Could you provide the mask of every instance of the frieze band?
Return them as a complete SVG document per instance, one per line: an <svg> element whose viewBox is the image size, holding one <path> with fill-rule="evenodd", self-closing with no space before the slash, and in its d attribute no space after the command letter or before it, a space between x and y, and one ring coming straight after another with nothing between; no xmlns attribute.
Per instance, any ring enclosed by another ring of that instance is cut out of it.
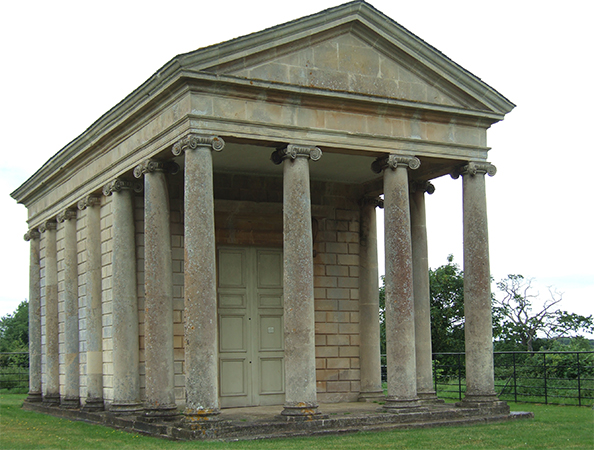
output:
<svg viewBox="0 0 594 450"><path fill-rule="evenodd" d="M137 181L132 181L120 179L116 179L111 182L107 184L103 187L103 195L108 196L115 192L119 192L122 190L132 190L137 193L142 192L143 188L143 184Z"/></svg>
<svg viewBox="0 0 594 450"><path fill-rule="evenodd" d="M400 155L394 154L390 154L390 155L378 158L372 163L371 168L375 173L380 173L387 168L393 169L394 170L398 167L407 167L413 170L418 169L421 163L417 157Z"/></svg>
<svg viewBox="0 0 594 450"><path fill-rule="evenodd" d="M144 174L148 173L157 172L163 172L171 174L177 174L179 171L179 165L172 161L161 161L153 160L149 159L149 160L144 161L135 167L133 173L136 178L141 178Z"/></svg>
<svg viewBox="0 0 594 450"><path fill-rule="evenodd" d="M478 174L487 174L491 177L495 175L497 171L496 167L492 164L487 162L482 163L480 162L469 162L468 164L458 167L450 174L453 179L457 179L461 175L467 175L474 176Z"/></svg>
<svg viewBox="0 0 594 450"><path fill-rule="evenodd" d="M277 165L282 163L285 159L289 159L294 160L298 157L304 157L308 158L313 161L316 161L320 159L322 155L322 152L320 148L313 146L306 146L291 144L284 148L278 149L271 154L271 161Z"/></svg>
<svg viewBox="0 0 594 450"><path fill-rule="evenodd" d="M189 149L195 149L199 147L211 147L212 150L219 152L224 148L225 144L224 140L217 136L209 136L194 134L190 134L179 141L172 147L172 153L176 156L178 156Z"/></svg>

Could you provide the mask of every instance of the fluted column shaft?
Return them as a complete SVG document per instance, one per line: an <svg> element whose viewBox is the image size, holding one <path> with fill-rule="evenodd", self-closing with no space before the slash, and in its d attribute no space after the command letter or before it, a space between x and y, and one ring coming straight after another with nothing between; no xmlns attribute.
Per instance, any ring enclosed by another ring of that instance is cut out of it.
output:
<svg viewBox="0 0 594 450"><path fill-rule="evenodd" d="M485 174L493 176L496 172L495 167L487 163L470 163L459 170L463 178L463 216L464 254L464 298L465 320L466 378L467 389L464 402L469 403L497 401L494 385L492 322L492 306L491 302L487 212Z"/></svg>
<svg viewBox="0 0 594 450"><path fill-rule="evenodd" d="M172 265L169 198L167 186L166 172L173 170L177 171L177 166L174 162L166 163L150 160L136 167L134 174L137 178L144 177L145 206L144 211L144 238L145 250L144 254L145 292L145 415L154 418L170 418L176 414L176 408L174 388L173 300L173 280Z"/></svg>
<svg viewBox="0 0 594 450"><path fill-rule="evenodd" d="M388 393L384 408L394 411L403 408L418 407L416 380L413 277L408 178L408 168L415 169L421 164L417 158L391 154L386 158L376 161L372 167L377 171L383 170L384 181L385 253L386 260L385 289L386 342L387 358Z"/></svg>
<svg viewBox="0 0 594 450"><path fill-rule="evenodd" d="M45 356L45 390L43 402L57 406L60 402L59 375L59 339L58 316L58 296L57 263L56 222L52 221L48 221L40 227L45 241Z"/></svg>
<svg viewBox="0 0 594 450"><path fill-rule="evenodd" d="M308 417L318 414L315 362L315 338L312 225L309 168L309 159L317 160L322 156L319 148L290 145L285 149L278 150L272 154L273 163L283 164L284 260L284 305L285 365L285 405L281 414L292 417Z"/></svg>
<svg viewBox="0 0 594 450"><path fill-rule="evenodd" d="M30 242L29 290L29 303L28 307L29 317L29 391L26 402L38 402L42 401L41 357L41 310L40 287L40 235L37 230L31 229L25 236L25 240Z"/></svg>
<svg viewBox="0 0 594 450"><path fill-rule="evenodd" d="M184 240L185 248L184 271L185 299L185 360L186 382L186 407L184 412L186 420L190 422L214 418L220 413L218 396L218 339L216 283L216 264L212 159L211 150L220 151L224 146L224 141L217 137L200 136L192 134L178 142L173 148L173 154L178 155L185 152L184 210L185 218Z"/></svg>
<svg viewBox="0 0 594 450"><path fill-rule="evenodd" d="M100 209L101 198L97 196L87 196L78 203L79 210L85 211L86 219L86 240L85 245L86 259L85 282L86 302L85 306L86 328L86 354L87 394L83 409L89 411L100 411L104 409L103 388L103 366L102 303L102 279Z"/></svg>
<svg viewBox="0 0 594 450"><path fill-rule="evenodd" d="M415 341L417 377L417 395L421 400L432 402L437 400L433 384L431 329L430 294L428 252L425 201L425 192L432 194L435 190L431 183L412 183L410 196L412 252L415 331Z"/></svg>
<svg viewBox="0 0 594 450"><path fill-rule="evenodd" d="M64 246L63 262L64 278L64 378L64 394L61 406L65 408L77 408L80 402L79 363L79 334L78 311L78 272L77 249L77 215L75 209L69 209L58 215L58 222L63 224L64 236L63 240Z"/></svg>
<svg viewBox="0 0 594 450"><path fill-rule="evenodd" d="M359 401L372 401L384 397L381 380L380 334L379 315L379 281L378 266L376 208L378 206L383 207L383 202L378 198L364 198L361 207L361 234L359 260L360 270L359 274L360 290L359 310L360 314L360 352L361 384Z"/></svg>
<svg viewBox="0 0 594 450"><path fill-rule="evenodd" d="M113 400L110 411L120 414L136 413L142 409L140 402L138 313L136 255L134 215L134 189L141 190L135 183L118 179L104 187L104 194L112 195L113 235L112 264L113 319L112 323L113 335Z"/></svg>

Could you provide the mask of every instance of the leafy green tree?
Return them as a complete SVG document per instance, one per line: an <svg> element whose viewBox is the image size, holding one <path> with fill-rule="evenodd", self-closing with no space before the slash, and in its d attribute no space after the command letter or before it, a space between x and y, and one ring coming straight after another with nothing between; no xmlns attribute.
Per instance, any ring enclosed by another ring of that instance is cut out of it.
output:
<svg viewBox="0 0 594 450"><path fill-rule="evenodd" d="M13 314L8 314L0 319L0 352L17 352L28 351L28 301L22 301Z"/></svg>
<svg viewBox="0 0 594 450"><path fill-rule="evenodd" d="M447 259L448 263L437 268L429 270L431 320L432 352L461 352L465 350L464 341L464 290L463 273L459 266L455 264L453 255L448 255Z"/></svg>
<svg viewBox="0 0 594 450"><path fill-rule="evenodd" d="M533 351L546 340L554 340L565 337L577 337L583 332L594 332L594 320L592 316L584 316L557 309L557 305L562 301L562 294L549 289L549 297L540 308L535 308L534 301L539 298L539 293L534 291L531 279L525 279L522 275L511 274L497 283L497 287L502 294L502 299L494 299L494 335L498 341L497 349Z"/></svg>

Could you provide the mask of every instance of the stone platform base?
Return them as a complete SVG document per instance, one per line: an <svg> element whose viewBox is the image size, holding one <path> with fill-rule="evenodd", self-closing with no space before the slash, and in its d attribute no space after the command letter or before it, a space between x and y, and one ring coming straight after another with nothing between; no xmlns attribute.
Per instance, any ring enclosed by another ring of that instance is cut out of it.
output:
<svg viewBox="0 0 594 450"><path fill-rule="evenodd" d="M99 424L131 432L178 440L196 440L215 439L230 440L275 438L348 433L362 431L377 431L401 428L414 428L440 426L465 425L520 419L533 418L533 414L529 412L505 412L499 407L489 411L483 407L479 409L462 407L457 407L451 404L424 405L423 411L404 412L396 414L383 412L376 403L349 403L321 404L319 409L328 418L305 421L290 421L280 415L283 406L223 409L218 420L189 424L181 422L148 422L140 417L132 416L116 416L107 412L92 412L52 408L39 403L30 403L24 402L23 409L44 413L59 417Z"/></svg>

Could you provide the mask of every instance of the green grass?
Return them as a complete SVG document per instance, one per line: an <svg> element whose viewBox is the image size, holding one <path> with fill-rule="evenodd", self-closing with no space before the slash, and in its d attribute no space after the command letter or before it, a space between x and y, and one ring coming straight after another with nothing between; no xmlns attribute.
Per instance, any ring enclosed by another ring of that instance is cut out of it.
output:
<svg viewBox="0 0 594 450"><path fill-rule="evenodd" d="M1 394L0 399L0 448L13 450L24 449L148 449L305 449L319 450L336 449L551 449L594 449L594 411L590 408L517 404L511 404L513 410L533 411L537 417L533 420L524 420L486 425L407 430L372 433L360 433L342 436L332 436L278 440L226 442L175 442L123 432L96 425L70 421L23 410L20 408L25 395Z"/></svg>

